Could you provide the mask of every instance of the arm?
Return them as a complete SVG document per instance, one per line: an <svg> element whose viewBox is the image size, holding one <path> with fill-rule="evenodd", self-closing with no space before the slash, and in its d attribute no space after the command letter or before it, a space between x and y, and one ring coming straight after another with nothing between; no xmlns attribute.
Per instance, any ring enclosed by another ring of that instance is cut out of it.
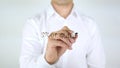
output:
<svg viewBox="0 0 120 68"><path fill-rule="evenodd" d="M88 64L88 68L105 68L105 59L104 50L101 43L101 39L100 36L99 31L95 23L94 23L92 27L90 28L93 28L89 31L91 31L91 43L88 48L87 59Z"/></svg>
<svg viewBox="0 0 120 68"><path fill-rule="evenodd" d="M54 65L50 65L45 61L43 52L44 48L44 44L40 41L38 34L39 35L37 30L39 29L35 28L38 26L33 24L35 24L34 21L35 20L28 20L23 30L22 42L22 46L20 58L20 68L55 68L55 66Z"/></svg>

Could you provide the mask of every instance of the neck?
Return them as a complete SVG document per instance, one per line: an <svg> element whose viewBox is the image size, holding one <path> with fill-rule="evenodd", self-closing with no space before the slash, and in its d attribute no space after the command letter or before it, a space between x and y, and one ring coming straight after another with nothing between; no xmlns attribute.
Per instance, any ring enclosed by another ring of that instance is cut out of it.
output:
<svg viewBox="0 0 120 68"><path fill-rule="evenodd" d="M60 5L53 3L52 4L52 5L55 10L58 14L64 18L67 18L71 11L73 7L73 3L70 3L66 5Z"/></svg>

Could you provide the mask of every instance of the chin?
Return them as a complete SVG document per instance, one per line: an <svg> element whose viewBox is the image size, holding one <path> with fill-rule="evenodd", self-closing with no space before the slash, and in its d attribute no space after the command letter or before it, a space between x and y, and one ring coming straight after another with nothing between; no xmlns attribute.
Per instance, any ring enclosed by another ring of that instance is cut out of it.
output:
<svg viewBox="0 0 120 68"><path fill-rule="evenodd" d="M61 1L57 4L62 5L66 5L72 2L65 1Z"/></svg>
<svg viewBox="0 0 120 68"><path fill-rule="evenodd" d="M56 0L56 4L61 5L66 5L73 2L71 1L73 0Z"/></svg>

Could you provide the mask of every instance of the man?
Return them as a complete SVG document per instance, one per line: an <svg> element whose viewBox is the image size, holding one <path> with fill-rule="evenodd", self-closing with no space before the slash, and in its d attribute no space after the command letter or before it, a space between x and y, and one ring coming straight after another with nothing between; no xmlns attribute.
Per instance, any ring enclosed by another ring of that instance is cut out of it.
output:
<svg viewBox="0 0 120 68"><path fill-rule="evenodd" d="M51 0L51 5L47 10L40 14L36 15L36 16L29 19L26 24L23 31L23 35L22 48L20 60L20 68L105 68L105 61L104 52L102 47L98 29L97 28L96 24L90 18L78 13L73 3L73 0Z"/></svg>

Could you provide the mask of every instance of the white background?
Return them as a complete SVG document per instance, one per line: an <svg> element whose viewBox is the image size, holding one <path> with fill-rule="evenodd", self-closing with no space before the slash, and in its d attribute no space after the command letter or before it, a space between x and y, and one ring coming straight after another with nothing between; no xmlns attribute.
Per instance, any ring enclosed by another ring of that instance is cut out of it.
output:
<svg viewBox="0 0 120 68"><path fill-rule="evenodd" d="M45 8L47 7L50 2L50 0L0 0L0 68L19 68L19 58L21 43L21 39L22 29L26 19L40 12ZM75 0L75 4L80 8L81 12L83 12L87 15L93 17L97 23L100 29L101 33L102 39L104 46L106 54L106 68L120 68L120 0Z"/></svg>

